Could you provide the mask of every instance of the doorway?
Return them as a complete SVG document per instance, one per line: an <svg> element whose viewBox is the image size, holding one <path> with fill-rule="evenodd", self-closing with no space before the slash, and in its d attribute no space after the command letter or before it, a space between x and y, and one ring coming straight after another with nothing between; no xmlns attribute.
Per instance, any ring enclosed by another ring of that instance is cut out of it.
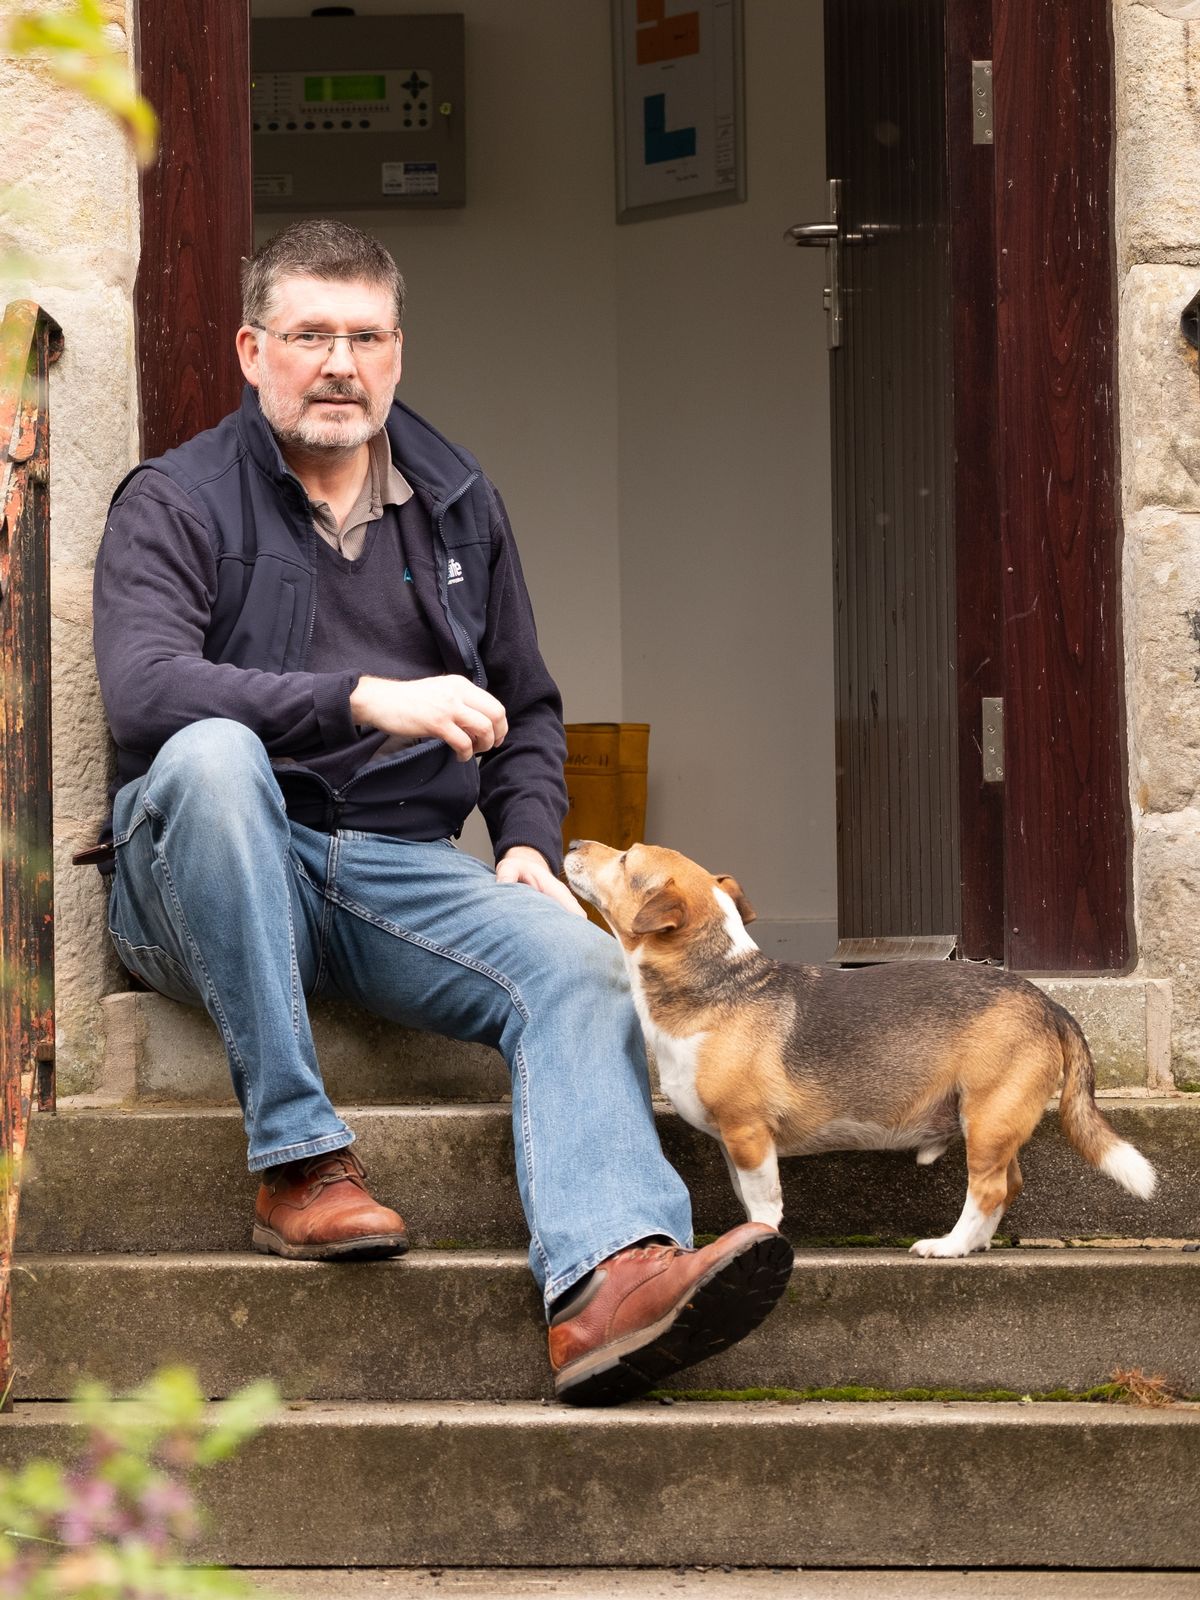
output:
<svg viewBox="0 0 1200 1600"><path fill-rule="evenodd" d="M548 1L430 4L467 13L470 168L466 209L403 218L396 251L414 287L405 397L480 453L511 499L547 650L575 721L618 715L652 722L650 832L743 879L779 954L825 954L798 941L835 933L832 682L826 386L819 260L783 250L782 228L824 209L820 84L810 84L822 26L817 1L756 0L747 9L750 199L746 205L617 228L612 225L607 5L563 8ZM954 434L954 495L961 555L972 503L998 506L1000 538L969 545L1000 556L1002 613L975 619L970 674L998 670L1008 699L1004 791L989 802L1000 849L959 829L963 884L991 875L1006 958L1028 969L1119 967L1128 955L1111 424L1090 430L1090 474L1067 472L1080 416L1112 372L1111 314L1105 326L1108 33L1101 0L1072 7L947 4L947 53L965 45L971 20L995 12L997 104L993 262L1003 262L994 313L953 284L956 349L968 351L978 326L994 329L995 369L975 351L975 372L996 403L989 445ZM164 71L160 101L171 149L191 151L193 183L213 183L212 106L188 100ZM232 99L237 63L225 66L221 215L246 187L248 149ZM142 11L143 60L171 29L170 59L202 31L202 9L171 3ZM1081 276L1065 253L1041 248L1059 225L1065 196L1088 213L1098 260ZM1093 391L1061 402L1063 342ZM148 236L180 215L152 198L143 215ZM980 594L958 565L959 623ZM190 126L176 135L172 98L186 104ZM761 88L773 72L790 91L773 96ZM162 338L142 362L164 367ZM507 222L533 250L513 250ZM200 288L202 322L217 298ZM211 272L229 279L228 249Z"/></svg>

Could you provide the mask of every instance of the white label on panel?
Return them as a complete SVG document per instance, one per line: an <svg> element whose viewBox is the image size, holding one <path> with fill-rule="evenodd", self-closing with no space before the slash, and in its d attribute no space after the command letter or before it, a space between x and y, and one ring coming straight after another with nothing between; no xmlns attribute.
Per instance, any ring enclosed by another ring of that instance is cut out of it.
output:
<svg viewBox="0 0 1200 1600"><path fill-rule="evenodd" d="M437 162L409 162L391 161L381 163L382 193L392 195L435 195L439 193L439 171Z"/></svg>

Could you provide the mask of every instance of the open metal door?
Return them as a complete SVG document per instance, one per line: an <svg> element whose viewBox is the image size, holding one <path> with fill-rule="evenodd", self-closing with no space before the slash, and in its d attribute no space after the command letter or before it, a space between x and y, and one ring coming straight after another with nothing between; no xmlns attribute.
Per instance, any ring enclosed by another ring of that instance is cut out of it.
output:
<svg viewBox="0 0 1200 1600"><path fill-rule="evenodd" d="M797 242L826 244L831 371L836 667L839 960L950 954L961 929L958 792L953 423L953 327L946 127L944 8L942 0L829 0L825 7L826 89L830 217L823 225L792 230Z"/></svg>

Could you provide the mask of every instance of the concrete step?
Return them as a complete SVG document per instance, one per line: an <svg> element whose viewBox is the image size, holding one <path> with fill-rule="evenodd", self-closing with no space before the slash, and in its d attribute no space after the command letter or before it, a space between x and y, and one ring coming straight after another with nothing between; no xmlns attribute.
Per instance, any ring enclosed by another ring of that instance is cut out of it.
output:
<svg viewBox="0 0 1200 1600"><path fill-rule="evenodd" d="M392 1104L431 1101L490 1101L508 1092L507 1070L496 1051L399 1028L340 1001L316 1001L311 1010L314 1037L325 1080L333 1098L356 1104ZM105 1044L99 1090L124 1103L233 1104L229 1075L219 1036L206 1014L143 991L110 995L104 1002ZM1171 985L1166 981L1140 978L1038 978L1039 986L1078 1016L1093 1049L1098 1084L1103 1088L1170 1088Z"/></svg>
<svg viewBox="0 0 1200 1600"><path fill-rule="evenodd" d="M206 1555L242 1566L752 1565L757 1566L1040 1566L1185 1569L1200 1566L1200 1523L1193 1514L1200 1406L1148 1409L1072 1404L639 1405L584 1413L541 1404L316 1404L285 1410L233 1459L208 1475L202 1489L211 1517ZM21 1404L0 1426L0 1465L14 1466L35 1455L68 1455L72 1429L61 1405Z"/></svg>
<svg viewBox="0 0 1200 1600"><path fill-rule="evenodd" d="M681 1567L655 1570L600 1569L351 1569L252 1570L243 1574L265 1600L1195 1600L1196 1574L1183 1572L1017 1571L809 1570L758 1568L697 1569Z"/></svg>
<svg viewBox="0 0 1200 1600"><path fill-rule="evenodd" d="M503 1059L494 1049L399 1027L341 1001L318 1001L311 1008L312 1031L324 1079L333 1098L353 1104L496 1101L509 1092L509 1079ZM144 991L109 995L102 1003L105 1033L99 1092L123 1103L184 1103L196 1105L234 1105L227 1061L217 1031L206 1013Z"/></svg>
<svg viewBox="0 0 1200 1600"><path fill-rule="evenodd" d="M244 1249L248 1243L255 1183L244 1170L244 1142L238 1114L223 1110L62 1109L57 1116L35 1116L31 1127L17 1243L27 1253ZM419 1245L523 1246L527 1236L516 1193L508 1107L482 1105L346 1109L377 1196L402 1210ZM1047 1115L1022 1157L1027 1187L1008 1220L1010 1229L1030 1237L1200 1237L1200 1095L1167 1099L1106 1100L1103 1107L1121 1134L1135 1143L1160 1170L1160 1188L1152 1202L1139 1201L1090 1168L1065 1144L1054 1114ZM958 1147L931 1167L918 1167L908 1152L813 1156L784 1162L785 1229L796 1242L861 1235L920 1236L947 1231L959 1215L965 1192L964 1156ZM665 1110L658 1116L663 1145L693 1190L697 1231L717 1233L741 1220L716 1144Z"/></svg>
<svg viewBox="0 0 1200 1600"><path fill-rule="evenodd" d="M535 1399L550 1393L542 1308L521 1252L416 1252L401 1261L331 1264L287 1262L252 1254L131 1256L23 1256L13 1282L18 1398L67 1398L86 1374L123 1393L138 1385L157 1362L182 1362L195 1369L207 1395L218 1398L266 1373L276 1378L289 1398L399 1401ZM1200 1396L1200 1350L1194 1310L1200 1302L1200 1255L1174 1251L1018 1250L954 1261L923 1261L893 1250L808 1251L799 1253L788 1294L761 1328L735 1349L685 1372L672 1387L693 1390L872 1388L1032 1393L1093 1388L1119 1367L1166 1375L1176 1392Z"/></svg>

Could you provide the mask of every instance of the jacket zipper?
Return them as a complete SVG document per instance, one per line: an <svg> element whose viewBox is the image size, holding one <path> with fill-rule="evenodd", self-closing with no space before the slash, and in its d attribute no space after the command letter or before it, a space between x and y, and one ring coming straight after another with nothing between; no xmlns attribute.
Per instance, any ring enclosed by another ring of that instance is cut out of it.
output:
<svg viewBox="0 0 1200 1600"><path fill-rule="evenodd" d="M475 471L434 511L433 520L441 557L438 567L438 583L439 599L464 661L469 667L473 681L478 681L478 657L468 637L452 613L449 601L446 567L449 553L441 530L445 514L470 488L480 475ZM318 774L307 768L302 769L324 788L333 806L336 823L342 799L354 785L369 774L387 770L406 763L442 741L431 738L419 742L410 749L385 761L369 764L358 772L340 790L335 790ZM315 628L316 590L316 531L309 520L306 530L308 557L311 571L309 615L301 667L306 665Z"/></svg>
<svg viewBox="0 0 1200 1600"><path fill-rule="evenodd" d="M447 573L448 551L442 530L445 514L470 488L480 475L474 471L456 491L434 511L433 521L439 547L438 587L440 601L464 661L468 666L472 681L480 683L480 672L478 656L470 640L453 614L448 597L448 577Z"/></svg>
<svg viewBox="0 0 1200 1600"><path fill-rule="evenodd" d="M479 476L477 472L471 474L453 495L444 501L433 513L433 522L440 549L438 572L439 598L465 663L469 665L473 679L477 679L478 658L469 639L454 617L449 604L446 567L448 559L448 552L442 532L442 524L445 514L469 489ZM444 741L431 738L420 742L410 749L385 761L370 764L355 774L336 795L345 795L357 783L369 774L401 765Z"/></svg>

